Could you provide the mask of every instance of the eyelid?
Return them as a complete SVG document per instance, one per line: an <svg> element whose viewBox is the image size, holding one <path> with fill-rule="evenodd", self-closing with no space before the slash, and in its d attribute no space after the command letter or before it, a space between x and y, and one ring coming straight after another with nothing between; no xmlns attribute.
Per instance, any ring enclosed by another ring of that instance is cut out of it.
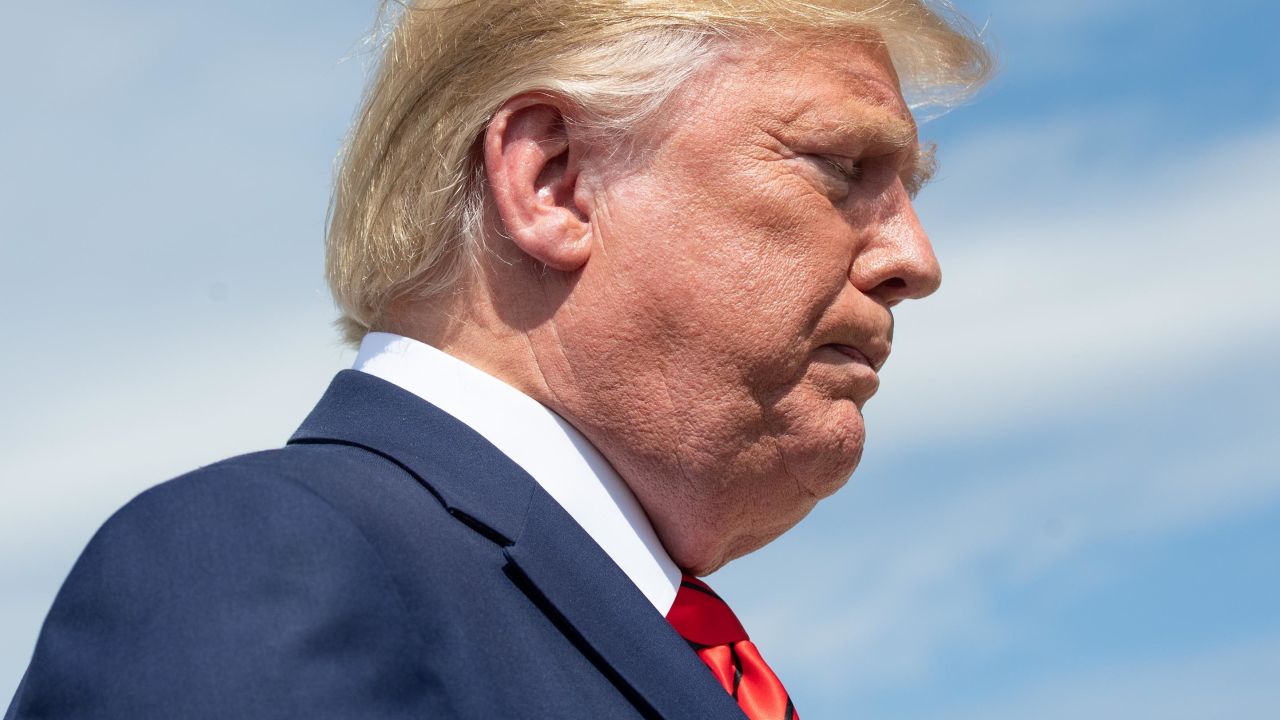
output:
<svg viewBox="0 0 1280 720"><path fill-rule="evenodd" d="M822 162L842 176L849 180L855 180L859 179L861 172L860 162L854 158L838 155L821 154L816 155Z"/></svg>

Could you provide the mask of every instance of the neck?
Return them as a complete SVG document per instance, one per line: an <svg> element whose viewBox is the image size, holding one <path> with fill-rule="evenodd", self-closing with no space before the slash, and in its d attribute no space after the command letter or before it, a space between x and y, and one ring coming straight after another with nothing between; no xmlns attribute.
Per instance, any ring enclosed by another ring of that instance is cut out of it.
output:
<svg viewBox="0 0 1280 720"><path fill-rule="evenodd" d="M538 401L558 411L549 387L540 369L531 334L539 325L552 322L550 318L539 312L537 300L543 294L520 291L509 293L518 297L508 300L495 296L491 289L494 283L487 276L479 281L462 283L453 292L424 300L398 302L394 304L385 328L380 329L414 339L439 349L505 382Z"/></svg>

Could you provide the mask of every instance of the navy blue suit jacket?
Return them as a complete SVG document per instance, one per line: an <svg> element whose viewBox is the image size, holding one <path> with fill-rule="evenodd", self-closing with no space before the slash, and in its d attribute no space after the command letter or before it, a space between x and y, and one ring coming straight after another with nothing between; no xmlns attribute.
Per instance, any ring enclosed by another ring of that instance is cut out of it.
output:
<svg viewBox="0 0 1280 720"><path fill-rule="evenodd" d="M56 598L6 720L37 718L699 718L744 717L696 656L615 564L532 478L471 429L424 401L381 379L344 370L286 447L222 461L156 487L139 496L109 520L86 548Z"/></svg>

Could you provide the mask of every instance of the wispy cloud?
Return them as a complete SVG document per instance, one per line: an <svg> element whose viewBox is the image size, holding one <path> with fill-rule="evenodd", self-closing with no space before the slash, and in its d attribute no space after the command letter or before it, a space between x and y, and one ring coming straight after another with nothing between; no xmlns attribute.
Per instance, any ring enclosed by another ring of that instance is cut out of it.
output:
<svg viewBox="0 0 1280 720"><path fill-rule="evenodd" d="M96 528L131 497L154 484L224 457L282 445L317 399L334 372L350 364L352 353L338 346L322 315L291 312L267 314L216 334L197 331L157 333L125 355L107 374L100 366L90 373L68 372L57 363L47 376L29 377L36 385L22 413L0 417L5 437L0 460L0 577L4 577L0 631L4 650L0 654L0 696L8 697L20 678L42 620L63 578ZM86 347L72 355L83 362L91 354Z"/></svg>
<svg viewBox="0 0 1280 720"><path fill-rule="evenodd" d="M1271 228L1280 227L1280 206L1270 198L1280 183L1280 169L1267 159L1280 154L1280 126L1144 167L1136 166L1073 192L1060 185L1047 189L1059 211L1043 208L1029 217L1008 206L994 193L984 205L988 220L964 218L949 228L945 218L934 225L947 279L939 295L900 311L894 356L885 370L883 390L868 409L876 444L917 443L930 433L953 441L960 436L996 432L1053 408L1065 413L1135 385L1166 382L1193 367L1211 366L1229 353L1248 352L1280 332L1280 294L1274 288L1275 267L1280 267L1280 245L1269 240ZM983 145L960 152L979 168ZM1008 151L993 139L990 155L1008 158ZM1018 147L1039 145L1018 137Z"/></svg>
<svg viewBox="0 0 1280 720"><path fill-rule="evenodd" d="M1162 118L1144 96L1121 107L1090 107L1014 126L995 125L944 151L944 176L921 205L947 271L940 295L900 312L897 346L881 394L869 407L870 445L865 471L794 533L718 577L740 608L773 663L818 697L843 699L936 676L949 658L977 659L1019 642L1024 631L1001 613L1002 589L1052 576L1075 557L1101 557L1128 540L1169 537L1276 503L1280 493L1268 448L1279 426L1273 413L1238 419L1197 447L1170 435L1146 443L1108 427L1060 439L1057 429L1097 421L1100 408L1135 426L1167 428L1152 398L1177 397L1222 372L1250 372L1249 355L1280 358L1280 294L1274 290L1280 246L1270 240L1279 224L1280 126L1152 155L1144 137ZM318 246L329 160L354 104L360 69L322 76L355 46L373 6L334 21L299 4L268 12L259 3L189 6L98 5L78 1L50 6L17 3L3 12L0 80L22 100L2 118L0 148L15 171L0 174L6 233L23 241L0 246L0 300L12 309L40 306L34 314L15 311L9 323L31 331L0 368L17 380L6 391L0 464L1 702L11 694L52 594L93 529L130 496L155 482L226 455L280 444L350 354L335 346L318 271ZM957 705L944 717L1129 717L1271 717L1279 710L1264 669L1280 665L1280 639L1269 637L1161 661L1122 659L1106 667L1049 678L999 703ZM1076 43L1084 29L1155 7L1152 1L1047 3L995 0L987 5L1001 39L1047 46L1016 69L1025 76L1045 62L1067 69L1083 61ZM915 479L897 473L942 447L995 448L981 467L929 468ZM209 284L221 277L254 286L215 307ZM311 17L341 27L317 41ZM197 52L187 45L212 36L227 44ZM1255 409L1280 404L1260 383ZM765 582L769 575L805 579L802 587ZM1033 447L1019 454L1001 441L1011 435Z"/></svg>
<svg viewBox="0 0 1280 720"><path fill-rule="evenodd" d="M1280 211L1263 197L1280 184L1280 173L1263 159L1280 151L1280 132L1266 131L1180 157L1176 175L1165 166L1130 172L1100 191L1060 196L1063 213L1009 220L992 209L991 232L979 236L971 226L948 241L950 278L942 295L902 314L892 367L869 415L869 466L790 538L746 561L751 573L731 566L717 580L748 598L760 575L805 578L802 587L784 587L744 610L758 639L777 649L775 662L828 698L842 698L928 679L950 656L981 657L1017 640L1021 629L1002 619L997 603L1009 587L1052 575L1074 557L1101 556L1126 542L1172 536L1280 502L1280 488L1267 438L1280 428L1275 388L1248 393L1253 401L1235 405L1221 433L1201 430L1213 406L1173 404L1191 415L1184 421L1153 415L1189 392L1212 393L1208 379L1220 372L1265 374L1265 357L1280 359L1280 297L1272 284L1280 253L1264 231L1280 222ZM882 477L910 459L965 445L994 448L989 459L962 468L926 467L932 481ZM1033 458L1018 459L1004 439L1037 447Z"/></svg>
<svg viewBox="0 0 1280 720"><path fill-rule="evenodd" d="M795 542L788 539L753 560L753 576L742 579L745 587L758 583L759 574L804 578L803 586L778 591L764 603L743 608L758 642L775 649L772 659L828 696L851 697L879 688L923 681L938 671L951 654L980 658L1025 631L1000 619L999 598L1010 586L1036 582L1068 560L1140 539L1144 541L1201 526L1280 501L1280 482L1271 471L1272 457L1254 436L1213 446L1188 448L1158 458L1126 456L1123 438L1093 444L1078 459L1046 458L1034 468L1015 471L993 465L991 478L939 490L934 497L880 503L874 510L851 503L825 509L827 516L815 518L821 536ZM732 568L724 572L730 588L737 584Z"/></svg>
<svg viewBox="0 0 1280 720"><path fill-rule="evenodd" d="M149 351L129 355L130 363L111 368L112 382L104 384L98 373L57 377L57 392L44 392L23 417L6 416L4 466L6 502L0 505L0 562L23 553L21 546L62 536L73 526L83 533L138 491L174 475L234 453L279 446L298 425L334 372L349 363L352 352L339 347L320 316L300 324L294 314L271 314L226 335L175 332L153 337Z"/></svg>
<svg viewBox="0 0 1280 720"><path fill-rule="evenodd" d="M948 720L1025 720L1030 717L1039 720L1127 720L1134 717L1150 717L1165 720L1204 720L1208 718L1231 718L1235 720L1265 720L1280 716L1280 696L1275 689L1275 669L1280 666L1280 636L1272 635L1185 655L1138 662L1123 660L1087 671L1065 675L1020 692L1000 702L973 706L951 706L946 713L934 716Z"/></svg>
<svg viewBox="0 0 1280 720"><path fill-rule="evenodd" d="M1022 29L1028 26L1051 27L1056 30L1071 29L1084 25L1098 23L1159 6L1155 0L1075 0L1071 2L1021 2L1017 0L989 0L981 3L967 3L965 7L976 6L998 19L1001 27L1007 27L1012 31Z"/></svg>

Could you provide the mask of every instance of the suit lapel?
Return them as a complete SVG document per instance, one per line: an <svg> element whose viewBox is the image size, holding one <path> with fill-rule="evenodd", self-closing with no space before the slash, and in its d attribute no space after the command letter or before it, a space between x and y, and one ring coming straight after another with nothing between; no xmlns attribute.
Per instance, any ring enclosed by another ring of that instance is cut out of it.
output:
<svg viewBox="0 0 1280 720"><path fill-rule="evenodd" d="M508 574L553 622L636 704L651 715L664 718L742 718L741 712L683 640L592 538L524 471L469 427L418 397L390 383L359 371L340 371L321 401L289 443L340 443L360 446L400 464L440 501L449 513L502 547L509 562Z"/></svg>
<svg viewBox="0 0 1280 720"><path fill-rule="evenodd" d="M633 702L659 718L743 718L740 709L683 640L616 565L550 496L539 490L532 499L527 523L519 540L504 551L521 578L527 583L526 591L584 652L601 660L614 683L631 691Z"/></svg>

